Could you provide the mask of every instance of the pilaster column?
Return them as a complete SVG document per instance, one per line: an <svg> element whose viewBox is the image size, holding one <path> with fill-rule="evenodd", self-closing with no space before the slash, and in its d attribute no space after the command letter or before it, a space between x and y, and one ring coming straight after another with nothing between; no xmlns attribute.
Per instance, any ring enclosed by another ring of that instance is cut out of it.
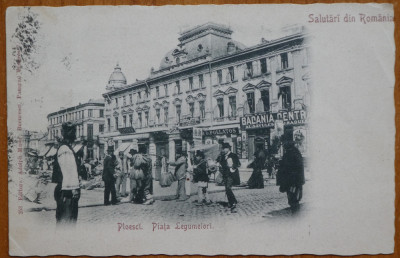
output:
<svg viewBox="0 0 400 258"><path fill-rule="evenodd" d="M154 138L152 134L150 134L149 143L149 152L152 162L153 166L152 167L152 174L154 179L155 177L155 172L156 168L154 164L155 164L156 160L156 145L154 141Z"/></svg>

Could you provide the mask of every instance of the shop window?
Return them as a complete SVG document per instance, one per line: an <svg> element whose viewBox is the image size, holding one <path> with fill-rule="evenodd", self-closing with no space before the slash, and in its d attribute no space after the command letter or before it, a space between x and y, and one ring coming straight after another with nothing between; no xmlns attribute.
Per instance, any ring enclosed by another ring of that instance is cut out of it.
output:
<svg viewBox="0 0 400 258"><path fill-rule="evenodd" d="M284 86L286 87L281 87L280 90L279 94L281 98L282 109L287 109L288 111L291 107L291 91L290 86Z"/></svg>
<svg viewBox="0 0 400 258"><path fill-rule="evenodd" d="M217 98L217 104L219 112L219 117L222 117L220 118L224 117L224 107L223 98L219 98L218 100Z"/></svg>
<svg viewBox="0 0 400 258"><path fill-rule="evenodd" d="M234 96L230 96L229 98L230 114L228 114L232 117L236 117L236 97Z"/></svg>
<svg viewBox="0 0 400 258"><path fill-rule="evenodd" d="M289 67L288 60L288 53L282 53L281 55L280 53L281 61L281 69L283 70L288 68Z"/></svg>
<svg viewBox="0 0 400 258"><path fill-rule="evenodd" d="M201 118L205 118L205 102L203 101L199 101L199 105L200 113Z"/></svg>
<svg viewBox="0 0 400 258"><path fill-rule="evenodd" d="M189 103L189 109L192 119L194 116L194 103Z"/></svg>
<svg viewBox="0 0 400 258"><path fill-rule="evenodd" d="M269 111L270 104L269 101L269 92L268 90L264 90L262 91L261 92L261 99L263 103L264 110L265 112Z"/></svg>
<svg viewBox="0 0 400 258"><path fill-rule="evenodd" d="M229 78L231 82L235 81L235 77L234 68L233 66L229 67L228 66Z"/></svg>
<svg viewBox="0 0 400 258"><path fill-rule="evenodd" d="M101 124L99 126L99 132L102 133L104 132L104 126L105 125ZM79 129L79 131L80 131L80 130Z"/></svg>
<svg viewBox="0 0 400 258"><path fill-rule="evenodd" d="M178 121L179 122L180 122L181 116L181 105L176 105L176 114Z"/></svg>
<svg viewBox="0 0 400 258"><path fill-rule="evenodd" d="M193 77L189 77L189 90L193 90Z"/></svg>
<svg viewBox="0 0 400 258"><path fill-rule="evenodd" d="M217 70L217 72L218 84L221 84L222 82L222 70Z"/></svg>
<svg viewBox="0 0 400 258"><path fill-rule="evenodd" d="M249 107L249 111L250 113L254 113L255 111L255 105L254 92L251 92L247 93L247 102Z"/></svg>
<svg viewBox="0 0 400 258"><path fill-rule="evenodd" d="M260 60L261 72L263 74L267 73L267 62L266 58L264 58Z"/></svg>
<svg viewBox="0 0 400 258"><path fill-rule="evenodd" d="M199 87L202 88L204 87L204 79L203 74L200 74L199 77Z"/></svg>

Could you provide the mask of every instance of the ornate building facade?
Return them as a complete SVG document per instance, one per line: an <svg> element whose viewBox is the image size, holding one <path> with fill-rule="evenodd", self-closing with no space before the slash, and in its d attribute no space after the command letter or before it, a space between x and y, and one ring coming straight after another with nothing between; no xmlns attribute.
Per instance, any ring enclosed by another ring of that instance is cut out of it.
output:
<svg viewBox="0 0 400 258"><path fill-rule="evenodd" d="M119 150L127 151L131 148L145 148L148 153L153 154L167 153L170 159L174 161L176 151L187 148L199 143L205 144L230 142L234 150L243 159L252 159L256 148L269 149L274 137L284 134L289 135L294 140L297 134L301 139L301 144L306 142L307 130L306 124L309 101L310 74L309 69L309 52L306 40L308 36L302 27L294 27L286 28L286 35L271 41L262 40L260 44L248 47L231 39L232 30L225 26L212 23L208 23L182 32L179 38L179 45L162 57L159 69L152 68L149 76L144 80L128 84L119 66L115 68L106 87L107 92L102 95L106 99L105 114L105 130L101 137L104 144L113 144ZM302 151L306 152L305 144Z"/></svg>
<svg viewBox="0 0 400 258"><path fill-rule="evenodd" d="M99 144L99 135L104 132L104 100L102 99L94 100L96 99L90 99L87 103L79 104L79 105L67 108L62 108L58 111L48 114L48 140L46 145L51 147L45 156L51 156L55 154L56 148L51 146L56 145L58 140L61 136L61 127L62 123L70 121L76 125L76 140L74 146L74 150L77 152L82 149L84 150L84 157L88 159L101 158L104 156L104 145Z"/></svg>

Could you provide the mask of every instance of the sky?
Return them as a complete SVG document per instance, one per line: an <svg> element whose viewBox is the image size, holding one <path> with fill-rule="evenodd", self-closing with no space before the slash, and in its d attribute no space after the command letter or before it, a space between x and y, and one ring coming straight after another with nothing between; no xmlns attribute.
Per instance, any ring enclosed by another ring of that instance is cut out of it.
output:
<svg viewBox="0 0 400 258"><path fill-rule="evenodd" d="M260 43L262 37L271 39L274 32L287 25L297 23L296 15L290 15L290 12L296 12L296 5L287 8L285 18L277 14L277 5L262 6L258 5L227 5L219 6L206 5L202 6L174 6L152 7L130 6L107 6L69 7L58 8L52 7L34 7L31 11L38 14L38 19L41 24L37 42L38 49L33 58L41 65L33 74L23 73L23 105L22 109L23 127L27 129L47 131L47 115L64 107L73 106L94 99L102 98L108 80L117 62L126 76L128 84L147 77L152 66L157 70L164 55L178 44L179 32L210 21L228 26L233 30L232 39L249 46ZM17 15L27 11L22 8L9 8L7 12L8 71L9 103L14 90L16 74L10 68L10 50L12 46L10 37L18 22Z"/></svg>

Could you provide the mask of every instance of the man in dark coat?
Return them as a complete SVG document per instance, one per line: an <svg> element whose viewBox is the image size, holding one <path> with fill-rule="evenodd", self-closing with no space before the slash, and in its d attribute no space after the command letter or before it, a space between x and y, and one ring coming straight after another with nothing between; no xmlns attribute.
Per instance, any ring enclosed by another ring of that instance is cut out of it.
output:
<svg viewBox="0 0 400 258"><path fill-rule="evenodd" d="M204 203L207 205L211 204L208 193L207 188L208 190L209 175L207 172L207 163L205 159L205 156L203 152L199 150L198 149L195 153L195 158L193 168L194 175L192 180L198 184L198 201L197 205L200 206Z"/></svg>
<svg viewBox="0 0 400 258"><path fill-rule="evenodd" d="M57 184L54 191L54 197L57 203L56 214L56 221L57 225L62 225L75 224L78 216L78 202L80 198L80 185L78 173L78 166L75 154L71 145L75 141L76 129L72 122L62 123L62 133L63 139L56 153L53 169L52 182Z"/></svg>
<svg viewBox="0 0 400 258"><path fill-rule="evenodd" d="M105 184L104 197L104 205L110 205L110 199L109 201L110 194L111 192L111 204L117 204L118 202L116 194L115 181L115 169L118 164L118 162L114 154L113 155L114 148L110 145L107 150L107 154L104 160L102 178Z"/></svg>
<svg viewBox="0 0 400 258"><path fill-rule="evenodd" d="M236 207L237 201L234 194L232 190L232 186L240 184L239 168L241 164L237 155L231 152L231 147L229 143L223 143L222 147L225 155L219 158L219 162L221 167L224 180L226 194L228 199L228 207L231 208L231 212L236 213Z"/></svg>
<svg viewBox="0 0 400 258"><path fill-rule="evenodd" d="M292 141L285 141L283 147L284 145L284 152L279 168L277 176L277 185L280 185L279 191L287 193L288 202L293 212L297 211L299 208L299 202L302 197L302 187L305 183L304 170L303 159L301 154Z"/></svg>

